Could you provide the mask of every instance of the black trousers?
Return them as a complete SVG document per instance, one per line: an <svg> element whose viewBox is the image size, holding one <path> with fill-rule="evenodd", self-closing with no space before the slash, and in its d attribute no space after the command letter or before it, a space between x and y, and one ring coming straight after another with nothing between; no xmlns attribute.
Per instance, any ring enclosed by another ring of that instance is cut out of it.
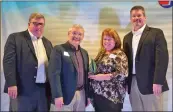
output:
<svg viewBox="0 0 173 112"><path fill-rule="evenodd" d="M95 112L121 112L122 107L123 109L123 104L116 104L111 101L100 95L94 94L94 98L93 96L94 100L94 104Z"/></svg>
<svg viewBox="0 0 173 112"><path fill-rule="evenodd" d="M17 106L18 108L17 103L18 105L17 101L18 103L17 98L15 99L10 98L9 111L10 112L17 112Z"/></svg>
<svg viewBox="0 0 173 112"><path fill-rule="evenodd" d="M50 109L51 99L50 94L46 94L50 92L46 89L46 88L45 84L38 84L37 87L36 91L34 92L30 95L20 95L16 98L18 99L10 99L10 106L9 110L10 112L19 111L19 112L22 111L30 111L34 112L34 111L36 112L41 111L39 112L45 111L49 111Z"/></svg>

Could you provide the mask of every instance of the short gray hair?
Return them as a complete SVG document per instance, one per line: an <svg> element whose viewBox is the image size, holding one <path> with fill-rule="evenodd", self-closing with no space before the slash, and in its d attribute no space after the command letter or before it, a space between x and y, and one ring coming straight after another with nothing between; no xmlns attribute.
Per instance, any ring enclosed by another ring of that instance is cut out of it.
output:
<svg viewBox="0 0 173 112"><path fill-rule="evenodd" d="M79 24L75 24L70 28L69 28L68 32L70 32L73 28L80 29L84 32L85 32L83 27Z"/></svg>

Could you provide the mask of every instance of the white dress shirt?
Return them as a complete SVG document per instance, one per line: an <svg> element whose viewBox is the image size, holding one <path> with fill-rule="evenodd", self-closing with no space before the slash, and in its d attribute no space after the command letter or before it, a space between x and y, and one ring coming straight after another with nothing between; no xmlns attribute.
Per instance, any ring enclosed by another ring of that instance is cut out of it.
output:
<svg viewBox="0 0 173 112"><path fill-rule="evenodd" d="M42 36L39 38L38 38L35 36L28 30L31 37L32 42L34 47L35 53L38 61L37 74L36 79L36 83L45 83L46 81L46 77L48 62L48 60L45 48L42 41Z"/></svg>
<svg viewBox="0 0 173 112"><path fill-rule="evenodd" d="M147 24L143 25L144 26L139 29L140 30L134 31L132 29L133 36L132 41L132 45L133 59L133 67L132 74L136 74L135 63L135 59L138 46L141 36L146 25Z"/></svg>

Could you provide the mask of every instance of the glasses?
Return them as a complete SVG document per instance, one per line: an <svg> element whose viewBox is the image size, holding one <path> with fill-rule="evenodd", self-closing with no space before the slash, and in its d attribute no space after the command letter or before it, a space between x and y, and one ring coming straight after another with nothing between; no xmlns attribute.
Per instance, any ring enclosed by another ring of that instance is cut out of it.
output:
<svg viewBox="0 0 173 112"><path fill-rule="evenodd" d="M73 34L71 35L78 36L76 35L80 36L83 36L83 33L78 32L74 31L69 33Z"/></svg>
<svg viewBox="0 0 173 112"><path fill-rule="evenodd" d="M29 23L33 23L34 26L42 26L43 28L44 24L44 23L32 22Z"/></svg>

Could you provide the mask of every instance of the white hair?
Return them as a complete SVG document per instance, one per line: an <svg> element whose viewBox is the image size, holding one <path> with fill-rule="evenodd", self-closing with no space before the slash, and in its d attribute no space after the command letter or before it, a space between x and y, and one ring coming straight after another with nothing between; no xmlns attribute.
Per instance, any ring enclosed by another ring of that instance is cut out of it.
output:
<svg viewBox="0 0 173 112"><path fill-rule="evenodd" d="M70 28L69 28L68 32L72 31L73 28L81 29L84 33L84 28L79 24L75 24Z"/></svg>

